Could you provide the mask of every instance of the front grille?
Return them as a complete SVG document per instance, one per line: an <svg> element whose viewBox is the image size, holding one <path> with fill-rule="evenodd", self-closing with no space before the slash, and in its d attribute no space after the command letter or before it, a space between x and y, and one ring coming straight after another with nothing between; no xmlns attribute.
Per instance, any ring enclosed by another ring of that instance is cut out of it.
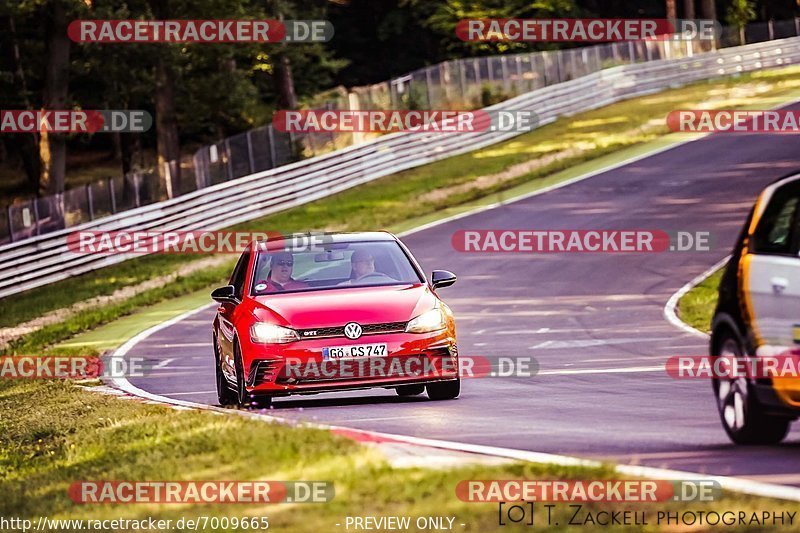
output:
<svg viewBox="0 0 800 533"><path fill-rule="evenodd" d="M329 327L313 328L298 330L301 339L330 338L331 337L344 337L344 326L338 326L336 327ZM393 322L389 323L369 324L361 324L362 330L362 335L403 332L406 327L407 322Z"/></svg>

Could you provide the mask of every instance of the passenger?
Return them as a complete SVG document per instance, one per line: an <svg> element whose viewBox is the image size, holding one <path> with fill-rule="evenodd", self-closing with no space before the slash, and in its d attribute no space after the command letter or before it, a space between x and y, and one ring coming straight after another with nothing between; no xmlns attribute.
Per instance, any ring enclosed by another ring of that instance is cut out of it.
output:
<svg viewBox="0 0 800 533"><path fill-rule="evenodd" d="M374 278L373 283L382 281L377 278L386 278L385 274L375 271L374 257L367 250L355 250L350 258L351 264L351 272L350 279L340 284L345 286L350 285L355 285L366 278L370 277Z"/></svg>
<svg viewBox="0 0 800 533"><path fill-rule="evenodd" d="M296 280L292 278L294 259L293 255L289 252L281 252L272 254L270 264L270 272L266 280L262 280L258 282L259 285L263 284L267 286L258 292L276 292L308 288L309 285L301 281Z"/></svg>

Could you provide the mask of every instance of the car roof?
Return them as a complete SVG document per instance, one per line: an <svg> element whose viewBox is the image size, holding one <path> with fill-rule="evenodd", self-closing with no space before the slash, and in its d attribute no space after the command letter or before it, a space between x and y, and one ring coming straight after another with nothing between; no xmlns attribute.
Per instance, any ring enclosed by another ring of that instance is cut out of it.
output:
<svg viewBox="0 0 800 533"><path fill-rule="evenodd" d="M392 234L385 231L376 231L374 232L311 232L288 234L282 236L287 240L309 238L313 242L319 243L320 239L324 239L323 243L353 243L383 241L395 241L398 239ZM269 250L283 245L280 240L272 239L256 240L255 245L262 244L263 248Z"/></svg>

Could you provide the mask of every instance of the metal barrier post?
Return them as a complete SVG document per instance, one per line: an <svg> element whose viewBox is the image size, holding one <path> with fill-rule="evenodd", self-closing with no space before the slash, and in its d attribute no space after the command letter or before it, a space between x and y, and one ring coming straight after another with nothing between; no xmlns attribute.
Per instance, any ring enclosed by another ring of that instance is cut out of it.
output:
<svg viewBox="0 0 800 533"><path fill-rule="evenodd" d="M226 166L228 178L228 180L232 180L233 178L232 159L230 147L229 138L226 138L224 142L225 152L227 162Z"/></svg>
<svg viewBox="0 0 800 533"><path fill-rule="evenodd" d="M86 186L86 195L88 207L89 217L90 221L94 220L93 196L89 183ZM35 210L38 211L38 209Z"/></svg>
<svg viewBox="0 0 800 533"><path fill-rule="evenodd" d="M277 155L275 144L275 138L272 125L271 124L267 127L268 129L268 138L270 146L270 155L272 164L271 168L274 168L278 166L276 159Z"/></svg>
<svg viewBox="0 0 800 533"><path fill-rule="evenodd" d="M426 93L427 97L427 101L429 109L433 107L431 91L430 68L425 68Z"/></svg>
<svg viewBox="0 0 800 533"><path fill-rule="evenodd" d="M38 209L38 203L37 199L32 199L31 203L33 207L34 219L34 223L36 231L37 236L41 234L40 229L40 219Z"/></svg>
<svg viewBox="0 0 800 533"><path fill-rule="evenodd" d="M139 177L138 173L134 173L132 174L133 178L134 192L135 205L136 207L140 207L139 187Z"/></svg>
<svg viewBox="0 0 800 533"><path fill-rule="evenodd" d="M252 145L251 136L252 130L248 130L246 134L247 147L248 153L249 167L249 171L251 174L256 172L255 167L253 149Z"/></svg>
<svg viewBox="0 0 800 533"><path fill-rule="evenodd" d="M9 234L9 238L11 243L15 242L14 235L12 215L12 206L8 205L6 208L7 214Z"/></svg>
<svg viewBox="0 0 800 533"><path fill-rule="evenodd" d="M111 210L112 214L116 214L116 200L114 186L113 182L113 178L109 177L107 180L109 191L111 206Z"/></svg>

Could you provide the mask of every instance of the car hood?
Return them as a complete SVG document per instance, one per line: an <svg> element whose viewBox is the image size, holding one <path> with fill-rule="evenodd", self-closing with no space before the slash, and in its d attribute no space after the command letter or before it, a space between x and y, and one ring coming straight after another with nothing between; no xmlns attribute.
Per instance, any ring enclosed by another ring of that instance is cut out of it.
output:
<svg viewBox="0 0 800 533"><path fill-rule="evenodd" d="M340 326L352 321L365 324L408 321L434 306L436 297L425 284L415 284L383 287L348 288L259 296L254 298L255 306L253 313L258 320L276 323L298 329Z"/></svg>

